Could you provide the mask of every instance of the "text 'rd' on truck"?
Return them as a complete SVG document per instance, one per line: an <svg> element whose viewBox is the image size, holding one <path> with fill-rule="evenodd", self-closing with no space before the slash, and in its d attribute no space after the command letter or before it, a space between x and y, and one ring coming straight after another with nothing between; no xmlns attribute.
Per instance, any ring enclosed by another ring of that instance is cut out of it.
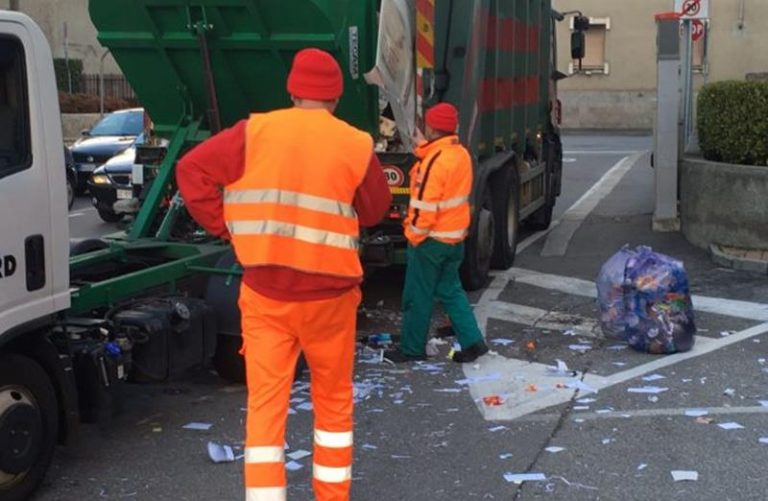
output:
<svg viewBox="0 0 768 501"><path fill-rule="evenodd" d="M225 379L243 380L237 296L241 272L228 245L206 234L189 217L175 186L174 167L183 152L254 111L267 111L291 105L284 83L294 53L314 45L335 55L345 74L345 92L337 113L342 118L372 134L395 199L387 221L361 236L361 255L369 267L403 263L405 245L401 225L408 203L407 186L412 134L427 107L445 100L460 108L460 137L474 159L473 219L463 276L469 289L483 286L490 267L507 268L513 264L518 226L524 222L541 229L549 225L561 178L560 107L556 97L557 72L554 23L564 16L552 10L550 0L399 1L395 0L289 0L255 3L245 0L91 0L89 10L101 43L111 51L154 124L153 134L167 141L167 148L139 145L132 177L135 213L127 230L100 238L70 242L58 99L51 51L40 28L24 14L0 10L0 241L0 500L25 500L43 479L55 446L72 438L78 423L108 418L120 385L164 380L210 362Z"/></svg>

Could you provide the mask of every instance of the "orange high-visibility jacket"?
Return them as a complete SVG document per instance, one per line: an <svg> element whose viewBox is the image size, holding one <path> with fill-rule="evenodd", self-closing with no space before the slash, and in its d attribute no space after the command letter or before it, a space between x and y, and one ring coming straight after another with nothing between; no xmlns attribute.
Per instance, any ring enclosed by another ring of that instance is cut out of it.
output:
<svg viewBox="0 0 768 501"><path fill-rule="evenodd" d="M416 245L428 238L451 244L463 241L467 234L470 223L470 212L469 197L472 187L472 164L470 154L459 142L458 136L450 135L417 147L416 154L420 160L410 170L410 200L408 216L405 222L405 235L411 244Z"/></svg>
<svg viewBox="0 0 768 501"><path fill-rule="evenodd" d="M361 277L362 269L358 254L359 225L353 205L355 193L365 176L373 151L373 140L369 135L336 118L327 110L290 108L263 114L254 114L249 118L246 129L244 174L240 179L224 188L224 215L239 262L245 267L268 266L282 266L305 272L344 277Z"/></svg>

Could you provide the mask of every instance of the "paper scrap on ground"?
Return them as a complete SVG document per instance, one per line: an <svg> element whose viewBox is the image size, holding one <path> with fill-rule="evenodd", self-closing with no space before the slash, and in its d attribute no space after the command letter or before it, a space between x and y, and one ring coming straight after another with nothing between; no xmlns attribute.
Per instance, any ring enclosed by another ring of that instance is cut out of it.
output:
<svg viewBox="0 0 768 501"><path fill-rule="evenodd" d="M675 482L682 481L698 481L698 472L696 471L672 470L671 474Z"/></svg>
<svg viewBox="0 0 768 501"><path fill-rule="evenodd" d="M507 427L502 425L498 425L500 426L497 426L489 428L489 431L493 432L497 432L502 430L507 429Z"/></svg>
<svg viewBox="0 0 768 501"><path fill-rule="evenodd" d="M658 374L653 374L648 376L642 377L643 382L644 381L649 382L667 378L665 376Z"/></svg>
<svg viewBox="0 0 768 501"><path fill-rule="evenodd" d="M497 339L492 339L491 342L493 344L504 346L514 343L514 340L503 338L495 338Z"/></svg>
<svg viewBox="0 0 768 501"><path fill-rule="evenodd" d="M628 346L626 345L616 344L618 345L614 345L607 347L608 350L615 351L619 351L627 349Z"/></svg>
<svg viewBox="0 0 768 501"><path fill-rule="evenodd" d="M569 345L569 350L576 351L582 353L584 353L592 349L592 345L586 344L573 344Z"/></svg>
<svg viewBox="0 0 768 501"><path fill-rule="evenodd" d="M210 459L215 463L222 463L233 462L235 459L234 453L232 447L225 445L220 444L210 441L212 442L208 442L208 451Z"/></svg>
<svg viewBox="0 0 768 501"><path fill-rule="evenodd" d="M627 390L629 393L648 394L658 394L669 390L665 387L649 386L645 386L643 387L634 388L630 388Z"/></svg>
<svg viewBox="0 0 768 501"><path fill-rule="evenodd" d="M512 483L513 482L519 484L526 481L546 481L546 476L542 473L504 473L504 479L508 482Z"/></svg>
<svg viewBox="0 0 768 501"><path fill-rule="evenodd" d="M462 389L458 388L447 388L443 389L434 389L435 392L446 393L458 393L462 392Z"/></svg>
<svg viewBox="0 0 768 501"><path fill-rule="evenodd" d="M764 444L768 444L768 437L763 437L759 438L759 443Z"/></svg>
<svg viewBox="0 0 768 501"><path fill-rule="evenodd" d="M691 417L700 417L709 414L708 410L702 409L689 409L685 411L685 415Z"/></svg>
<svg viewBox="0 0 768 501"><path fill-rule="evenodd" d="M299 460L311 455L312 453L308 451L301 449L298 450L288 454L287 455L290 459L298 461Z"/></svg>
<svg viewBox="0 0 768 501"><path fill-rule="evenodd" d="M289 471L295 471L299 470L303 468L303 465L295 461L290 461L285 464L285 468Z"/></svg>
<svg viewBox="0 0 768 501"><path fill-rule="evenodd" d="M592 398L582 398L577 400L577 402L581 404L588 404L594 402L596 402L596 399Z"/></svg>
<svg viewBox="0 0 768 501"><path fill-rule="evenodd" d="M759 403L762 407L768 407L768 400L763 400L759 401Z"/></svg>
<svg viewBox="0 0 768 501"><path fill-rule="evenodd" d="M214 425L210 423L196 422L191 422L183 426L183 429L194 430L206 431L210 429L210 428Z"/></svg>
<svg viewBox="0 0 768 501"><path fill-rule="evenodd" d="M365 449L372 450L376 450L378 447L374 445L368 444L363 444L362 448Z"/></svg>
<svg viewBox="0 0 768 501"><path fill-rule="evenodd" d="M311 411L313 410L313 404L310 402L306 402L297 406L297 408L302 410Z"/></svg>
<svg viewBox="0 0 768 501"><path fill-rule="evenodd" d="M550 447L545 448L546 451L552 453L557 453L562 451L566 449L563 447L554 446L550 446Z"/></svg>
<svg viewBox="0 0 768 501"><path fill-rule="evenodd" d="M493 381L500 380L500 373L492 373L478 376L475 376L455 381L458 385L467 385L480 382L489 381Z"/></svg>
<svg viewBox="0 0 768 501"><path fill-rule="evenodd" d="M726 430L731 430L742 429L745 427L735 422L728 422L726 423L719 423L718 426L723 429Z"/></svg>
<svg viewBox="0 0 768 501"><path fill-rule="evenodd" d="M730 397L736 396L735 395L736 393L734 389L730 388L728 388L722 393L724 394Z"/></svg>
<svg viewBox="0 0 768 501"><path fill-rule="evenodd" d="M647 468L648 465L645 463L641 463L637 468L638 471L642 471L643 469Z"/></svg>
<svg viewBox="0 0 768 501"><path fill-rule="evenodd" d="M555 376L559 376L570 377L575 376L576 372L569 369L566 363L559 359L556 359L556 366L547 366L546 369L548 375Z"/></svg>
<svg viewBox="0 0 768 501"><path fill-rule="evenodd" d="M500 454L499 457L501 459L507 459L512 457L514 455L511 453L502 453L504 454Z"/></svg>
<svg viewBox="0 0 768 501"><path fill-rule="evenodd" d="M580 380L579 380L568 383L568 388L577 389L584 392L597 393L597 390L589 385Z"/></svg>

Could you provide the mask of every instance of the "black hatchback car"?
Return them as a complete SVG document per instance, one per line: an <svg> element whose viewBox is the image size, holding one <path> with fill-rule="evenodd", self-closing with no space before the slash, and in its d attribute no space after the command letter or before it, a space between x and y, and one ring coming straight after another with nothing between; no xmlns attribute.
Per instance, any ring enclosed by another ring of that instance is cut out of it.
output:
<svg viewBox="0 0 768 501"><path fill-rule="evenodd" d="M116 111L107 115L89 130L83 131L83 135L71 148L78 177L77 191L81 195L87 188L87 181L94 170L105 163L114 156L130 148L144 128L145 121L144 110L139 108Z"/></svg>

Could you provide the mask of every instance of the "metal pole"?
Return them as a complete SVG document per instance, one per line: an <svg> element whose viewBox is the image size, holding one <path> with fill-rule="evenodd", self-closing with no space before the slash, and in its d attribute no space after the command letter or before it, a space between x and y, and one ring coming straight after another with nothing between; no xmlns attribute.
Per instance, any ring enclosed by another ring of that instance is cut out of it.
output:
<svg viewBox="0 0 768 501"><path fill-rule="evenodd" d="M680 59L680 95L681 103L679 152L681 157L687 146L689 137L689 124L691 113L691 104L692 58L691 20L685 18L682 22L682 39Z"/></svg>
<svg viewBox="0 0 768 501"><path fill-rule="evenodd" d="M72 78L69 60L68 47L68 30L67 23L65 22L63 23L64 37L64 48L65 62L67 74L68 82L68 93L72 95Z"/></svg>
<svg viewBox="0 0 768 501"><path fill-rule="evenodd" d="M109 49L105 49L105 50L100 59L99 80L99 85L100 107L100 114L103 118L104 112L104 62L105 58L109 53Z"/></svg>

